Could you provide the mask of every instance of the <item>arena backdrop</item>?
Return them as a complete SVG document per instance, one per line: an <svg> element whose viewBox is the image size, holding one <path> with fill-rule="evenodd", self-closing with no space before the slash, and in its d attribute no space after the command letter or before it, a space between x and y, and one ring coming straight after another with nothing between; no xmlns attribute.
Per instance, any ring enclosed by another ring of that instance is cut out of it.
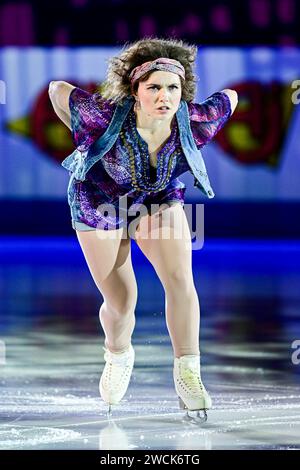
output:
<svg viewBox="0 0 300 470"><path fill-rule="evenodd" d="M212 184L218 200L252 201L256 200L275 201L300 200L299 169L300 165L299 126L300 119L298 107L300 83L300 49L256 47L252 48L199 48L196 66L198 80L196 101L200 102L214 92L226 88L234 88L239 94L239 103L234 115L214 140L203 151ZM66 191L69 174L59 163L74 149L70 132L56 117L48 97L48 85L51 80L64 80L90 91L100 90L105 76L108 58L118 53L120 49L111 47L55 48L30 47L26 48L6 47L0 50L0 179L0 199L37 199L62 200L66 198ZM187 186L186 197L192 201L203 200L201 193L193 187L193 176L188 173L180 177Z"/></svg>

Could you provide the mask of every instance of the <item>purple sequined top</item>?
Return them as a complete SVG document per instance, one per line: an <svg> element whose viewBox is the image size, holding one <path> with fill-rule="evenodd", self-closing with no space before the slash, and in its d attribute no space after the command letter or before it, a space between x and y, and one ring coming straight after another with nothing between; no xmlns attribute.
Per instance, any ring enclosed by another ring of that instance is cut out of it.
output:
<svg viewBox="0 0 300 470"><path fill-rule="evenodd" d="M157 168L151 167L148 150L148 146L136 129L136 117L132 106L123 124L122 129L113 147L87 173L86 180L82 182L74 180L80 204L79 209L73 218L90 226L106 229L118 229L125 225L120 215L112 216L106 215L96 210L100 204L111 203L116 207L118 215L119 197L127 195L127 207L143 204L147 207L152 203L161 204L165 202L175 201L184 202L185 185L178 177L190 169L181 147L179 132L176 119L174 119L170 137L157 154ZM87 150L107 129L116 106L102 97L99 93L91 94L77 87L72 90L69 101L70 105L72 134L74 144L81 151ZM201 103L188 103L191 128L197 147L201 148L210 141L222 127L230 116L231 112L230 101L227 95L222 92L217 92ZM143 190L135 190L137 186Z"/></svg>

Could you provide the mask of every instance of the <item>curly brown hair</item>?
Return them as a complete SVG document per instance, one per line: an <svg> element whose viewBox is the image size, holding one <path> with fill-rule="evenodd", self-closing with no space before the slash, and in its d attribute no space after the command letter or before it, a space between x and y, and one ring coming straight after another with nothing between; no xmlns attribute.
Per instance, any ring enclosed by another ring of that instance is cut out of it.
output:
<svg viewBox="0 0 300 470"><path fill-rule="evenodd" d="M121 102L133 92L137 92L139 81L146 81L153 71L147 73L134 83L133 89L131 89L131 85L129 77L130 72L136 67L148 61L154 60L160 57L164 57L178 60L185 67L185 81L180 77L182 88L182 99L189 102L194 99L196 92L196 86L197 78L193 71L193 67L197 53L197 46L188 44L182 40L172 39L163 39L155 37L144 37L143 39L130 43L125 44L120 54L109 59L108 60L107 78L101 86L101 94L104 98L113 102Z"/></svg>

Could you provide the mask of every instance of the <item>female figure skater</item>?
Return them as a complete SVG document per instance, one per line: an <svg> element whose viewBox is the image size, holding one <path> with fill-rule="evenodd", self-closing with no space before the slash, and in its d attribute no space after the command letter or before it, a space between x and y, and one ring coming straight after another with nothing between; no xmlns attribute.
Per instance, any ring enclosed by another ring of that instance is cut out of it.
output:
<svg viewBox="0 0 300 470"><path fill-rule="evenodd" d="M109 406L120 402L128 388L135 357L131 339L135 324L135 308L137 300L137 286L131 260L131 238L133 238L153 266L164 288L166 321L174 353L173 379L181 408L197 412L196 416L206 420L206 410L211 408L211 399L201 380L199 338L200 316L199 301L193 280L190 231L183 207L185 186L177 177L190 170L196 179L194 185L210 198L214 196L199 149L210 141L234 111L237 103L236 91L226 89L215 93L200 104L194 103L196 77L192 71L198 49L179 40L152 38L144 38L124 48L119 55L110 59L106 79L101 93L91 94L66 82L56 81L50 83L49 94L55 112L71 131L76 150L61 163L71 174L68 189L68 200L71 211L72 223L93 279L104 299L99 312L100 321L105 334L104 358L106 363L99 384L100 395ZM153 221L160 222L158 235L152 236ZM163 229L168 229L169 239L163 235ZM127 202L126 208L121 202L125 197Z"/></svg>

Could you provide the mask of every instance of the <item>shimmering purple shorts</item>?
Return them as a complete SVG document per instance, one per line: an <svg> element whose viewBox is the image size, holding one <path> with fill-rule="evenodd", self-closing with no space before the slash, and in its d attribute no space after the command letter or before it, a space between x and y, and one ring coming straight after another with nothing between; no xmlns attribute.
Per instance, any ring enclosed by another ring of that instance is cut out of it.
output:
<svg viewBox="0 0 300 470"><path fill-rule="evenodd" d="M79 231L90 231L97 230L97 227L93 227L85 223L71 219L73 229ZM131 222L135 221L136 227L137 227L140 220L145 214L144 215L143 213L136 216L132 216L128 215L128 222L127 227ZM184 205L184 201L176 199L177 200L172 200L161 203L170 207L175 205L178 204ZM146 206L148 210L148 215L153 215L157 212L159 211L160 207L154 208L150 208Z"/></svg>

